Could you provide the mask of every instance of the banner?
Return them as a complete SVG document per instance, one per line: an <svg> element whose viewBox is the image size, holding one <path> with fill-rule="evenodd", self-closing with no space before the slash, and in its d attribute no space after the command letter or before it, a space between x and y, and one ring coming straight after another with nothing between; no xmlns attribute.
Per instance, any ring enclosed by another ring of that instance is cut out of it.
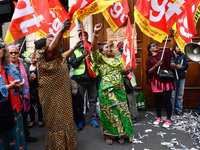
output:
<svg viewBox="0 0 200 150"><path fill-rule="evenodd" d="M137 3L134 8L134 17L136 22L140 28L143 33L150 37L159 42L162 42L167 35L169 34L169 30L179 18L189 10L195 2L194 0L183 0L179 1L175 0L159 0L161 1L155 0L138 0Z"/></svg>
<svg viewBox="0 0 200 150"><path fill-rule="evenodd" d="M183 15L182 16L173 27L174 31L174 38L179 47L182 51L184 54L184 49L187 44L188 43L192 42L192 38L197 34L196 29L196 24L200 16L200 0L199 0L194 4L192 5L191 9L190 9Z"/></svg>
<svg viewBox="0 0 200 150"><path fill-rule="evenodd" d="M120 0L75 0L74 3L71 8L69 13L69 17L73 22L75 19L79 19L81 21L86 17L92 14L96 14L101 12L103 11L112 4L118 1L122 1Z"/></svg>
<svg viewBox="0 0 200 150"><path fill-rule="evenodd" d="M128 17L129 8L128 5L127 0L123 0L119 2L116 2L110 6L105 10L102 13L104 17L107 21L110 26L114 32L123 25L125 21Z"/></svg>
<svg viewBox="0 0 200 150"><path fill-rule="evenodd" d="M132 62L133 69L136 69L135 53L135 48L133 48L132 59L132 60L131 59L131 48L133 40L132 30L130 20L128 17L128 21L126 33L124 41L123 50L122 57L125 63L125 66L127 70L130 65L130 62L132 61ZM128 75L126 76L130 79L131 79L133 75L133 72L132 72Z"/></svg>
<svg viewBox="0 0 200 150"><path fill-rule="evenodd" d="M63 21L67 18L67 13L63 7L60 3L59 0L50 0L52 1L46 0L41 0L43 1L35 0L19 0L17 4L9 27L6 36L5 41L9 44L25 36L35 32L36 34L42 38L44 38L46 34L51 33L55 35L58 30L59 30L61 26Z"/></svg>

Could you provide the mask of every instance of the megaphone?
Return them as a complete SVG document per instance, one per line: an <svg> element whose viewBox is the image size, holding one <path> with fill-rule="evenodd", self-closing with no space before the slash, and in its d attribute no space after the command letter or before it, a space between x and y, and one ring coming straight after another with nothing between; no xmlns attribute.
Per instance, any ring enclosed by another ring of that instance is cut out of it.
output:
<svg viewBox="0 0 200 150"><path fill-rule="evenodd" d="M189 58L190 59L193 61L198 62L200 61L200 41L199 43L195 43L191 42L193 43L188 43L185 47L184 52L185 50L185 53Z"/></svg>

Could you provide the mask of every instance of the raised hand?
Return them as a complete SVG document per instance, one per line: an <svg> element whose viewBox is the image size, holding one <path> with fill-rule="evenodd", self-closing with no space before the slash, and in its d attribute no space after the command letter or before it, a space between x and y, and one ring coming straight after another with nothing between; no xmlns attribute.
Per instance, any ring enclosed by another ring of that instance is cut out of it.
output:
<svg viewBox="0 0 200 150"><path fill-rule="evenodd" d="M62 23L61 30L64 31L69 30L69 29L71 25L71 21L69 19L65 19L67 20L64 20L63 25Z"/></svg>
<svg viewBox="0 0 200 150"><path fill-rule="evenodd" d="M103 24L99 23L95 25L94 29L94 33L97 34L98 34L98 32L102 29L102 25Z"/></svg>

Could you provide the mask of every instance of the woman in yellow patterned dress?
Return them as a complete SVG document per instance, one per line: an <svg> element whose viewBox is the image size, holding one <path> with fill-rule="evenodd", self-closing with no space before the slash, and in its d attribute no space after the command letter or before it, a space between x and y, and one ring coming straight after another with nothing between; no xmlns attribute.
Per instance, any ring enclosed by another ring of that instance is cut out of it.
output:
<svg viewBox="0 0 200 150"><path fill-rule="evenodd" d="M69 71L67 66L65 60L69 58L72 53L73 53L74 49L71 49L61 55L60 48L62 37L64 32L69 29L70 25L70 20L65 20L61 28L58 32L53 41L47 41L51 39L41 39L35 42L36 52L36 57L38 73L39 93L40 100L46 125L47 125L47 134L46 139L45 150L72 150L77 149L77 142L75 130L75 126L73 116L72 102L71 91L71 83L69 75Z"/></svg>
<svg viewBox="0 0 200 150"><path fill-rule="evenodd" d="M126 94L123 79L123 75L127 75L133 70L131 65L128 70L127 68L126 70L119 58L115 58L110 43L104 45L101 54L97 49L97 42L98 32L102 29L102 24L96 24L94 30L94 35L92 43L92 52L94 60L93 65L93 71L99 75L101 79L99 90L100 113L101 117L102 131L104 135L107 144L113 144L112 140L110 137L110 135L118 137L119 144L124 144L124 140L121 136L125 134L129 135L129 141L133 140L134 134L134 130L130 116L130 113L128 109Z"/></svg>

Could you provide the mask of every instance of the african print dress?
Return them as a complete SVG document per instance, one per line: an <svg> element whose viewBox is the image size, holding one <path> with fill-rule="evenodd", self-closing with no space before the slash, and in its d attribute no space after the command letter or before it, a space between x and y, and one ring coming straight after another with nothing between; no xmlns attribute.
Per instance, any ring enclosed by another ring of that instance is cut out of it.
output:
<svg viewBox="0 0 200 150"><path fill-rule="evenodd" d="M77 148L77 142L75 130L75 125L73 117L72 101L71 92L71 82L69 76L69 71L67 66L64 61L65 61L64 56L63 58L60 52L53 61L45 62L44 50L37 50L36 54L37 68L38 69L39 95L41 105L46 125L47 125L47 132L45 150L72 150Z"/></svg>
<svg viewBox="0 0 200 150"><path fill-rule="evenodd" d="M130 142L133 139L134 135L134 129L131 120L130 113L128 109L127 100L124 84L122 74L122 70L124 70L125 69L121 62L119 58L107 58L102 55L99 51L94 51L92 52L94 61L93 68L92 68L94 72L98 74L101 78L101 80L99 90L100 113L101 117L102 130L103 134L105 134L115 136L121 136L125 134L128 134Z"/></svg>

